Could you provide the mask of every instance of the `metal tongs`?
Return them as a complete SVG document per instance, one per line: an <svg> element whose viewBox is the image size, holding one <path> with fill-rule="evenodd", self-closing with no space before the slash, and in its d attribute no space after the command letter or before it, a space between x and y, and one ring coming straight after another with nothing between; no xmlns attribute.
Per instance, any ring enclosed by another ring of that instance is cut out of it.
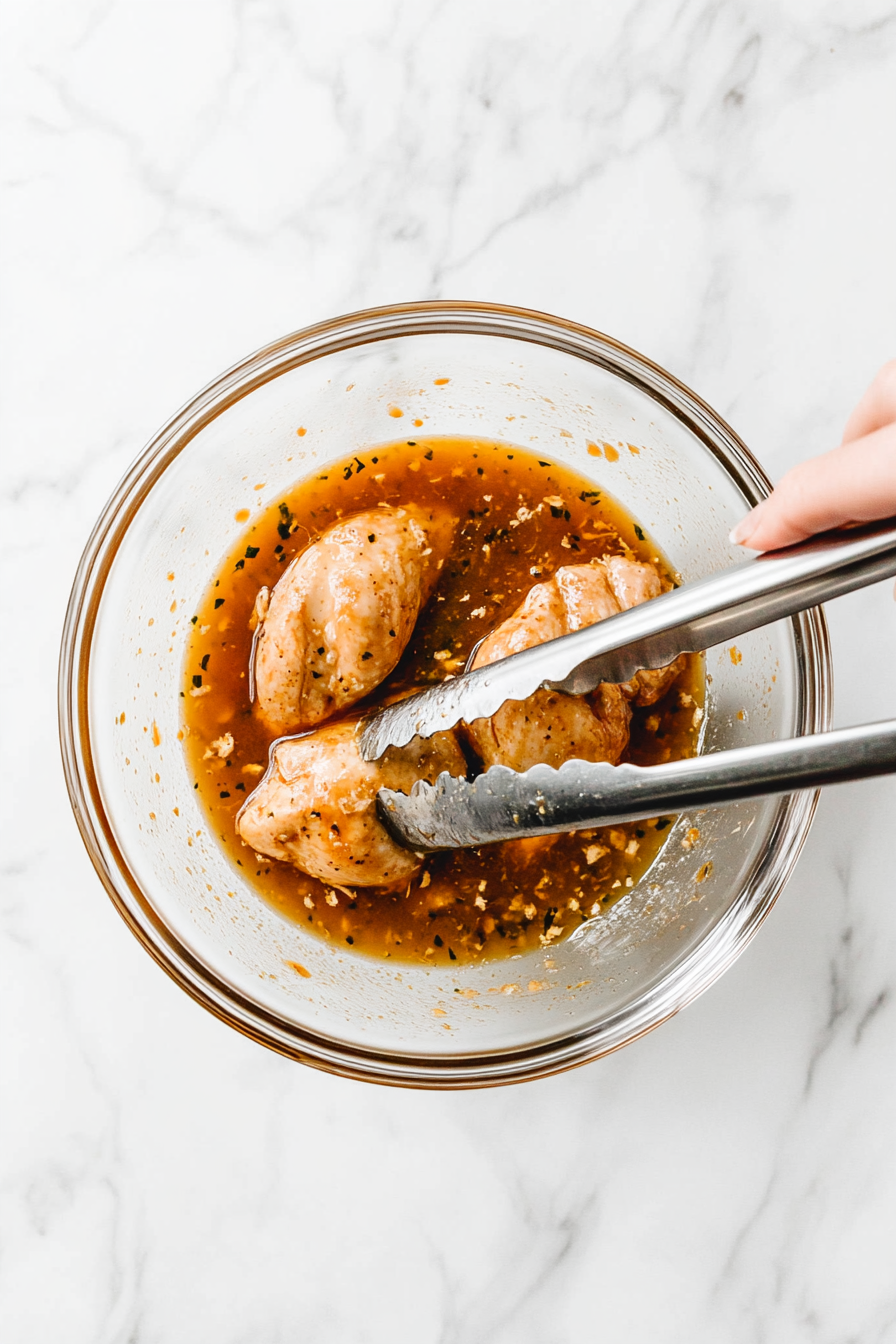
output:
<svg viewBox="0 0 896 1344"><path fill-rule="evenodd" d="M385 750L494 713L507 701L522 701L541 688L577 695L592 691L602 682L627 682L638 670L662 668L682 653L699 651L896 574L896 517L881 522L819 535L803 544L764 554L707 579L686 585L601 622L454 678L377 712L365 724L359 741L366 760L377 760ZM726 751L650 767L569 761L558 770L540 764L521 774L497 765L471 781L442 774L434 785L419 781L408 795L385 789L378 793L379 815L396 840L416 850L474 846L491 841L587 828L896 771L896 724L895 720Z"/></svg>

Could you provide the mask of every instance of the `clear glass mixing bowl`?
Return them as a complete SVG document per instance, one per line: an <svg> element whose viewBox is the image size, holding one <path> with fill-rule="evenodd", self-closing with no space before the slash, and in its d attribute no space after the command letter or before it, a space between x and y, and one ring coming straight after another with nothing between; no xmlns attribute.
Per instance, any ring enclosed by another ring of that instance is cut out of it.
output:
<svg viewBox="0 0 896 1344"><path fill-rule="evenodd" d="M605 335L544 314L474 303L424 303L366 311L303 330L257 352L206 388L159 432L126 475L95 527L76 575L65 626L60 666L60 727L70 798L90 857L120 913L163 968L204 1006L249 1036L296 1059L357 1078L415 1086L468 1087L525 1079L564 1069L616 1049L661 1023L709 985L744 948L787 879L808 832L817 796L811 792L680 816L657 863L612 910L550 950L473 966L407 966L338 950L283 919L248 887L209 834L177 739L182 667L191 616L213 572L245 524L234 521L238 510L263 508L303 475L354 450L393 438L416 417L427 434L477 435L516 442L579 469L615 496L651 533L687 582L742 559L727 539L732 524L769 490L767 479L738 437L704 402L656 365ZM702 749L706 752L828 728L830 668L824 616L817 610L756 632L707 655L708 700ZM588 441L633 444L613 461L587 454ZM695 824L700 844L685 849L680 840ZM298 961L311 973L301 978L287 963Z"/></svg>

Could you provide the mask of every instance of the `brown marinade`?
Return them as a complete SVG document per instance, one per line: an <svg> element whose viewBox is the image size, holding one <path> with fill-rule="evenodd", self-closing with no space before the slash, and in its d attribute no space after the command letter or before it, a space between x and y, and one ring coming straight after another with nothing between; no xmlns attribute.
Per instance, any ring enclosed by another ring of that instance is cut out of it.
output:
<svg viewBox="0 0 896 1344"><path fill-rule="evenodd" d="M668 565L638 524L594 481L509 443L463 438L420 437L384 444L352 455L297 483L282 499L258 513L218 572L195 616L184 675L184 743L190 771L212 829L230 858L262 898L287 918L337 945L393 960L439 963L479 960L553 945L624 896L654 861L668 832L669 818L543 840L528 840L432 856L405 891L335 889L277 860L259 859L236 834L235 817L267 766L270 738L253 713L249 698L250 619L259 587L275 584L289 561L317 535L345 515L383 503L449 506L461 520L456 540L437 587L395 672L353 714L405 689L419 687L461 670L473 645L513 611L531 587L565 564L581 564L606 554L626 554L655 564L670 579ZM635 710L626 760L646 765L695 754L703 700L702 660L695 655L659 704ZM226 733L233 736L233 749L225 758L208 752Z"/></svg>

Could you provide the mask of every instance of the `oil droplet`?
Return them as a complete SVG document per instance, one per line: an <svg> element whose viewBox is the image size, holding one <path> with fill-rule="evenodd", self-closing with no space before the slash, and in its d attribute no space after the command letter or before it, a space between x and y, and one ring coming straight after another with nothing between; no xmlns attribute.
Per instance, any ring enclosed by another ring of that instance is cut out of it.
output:
<svg viewBox="0 0 896 1344"><path fill-rule="evenodd" d="M157 724L154 720L152 726L152 733L151 737L153 745L157 747L161 744L162 738Z"/></svg>
<svg viewBox="0 0 896 1344"><path fill-rule="evenodd" d="M174 572L168 572L167 577L168 581L173 581L175 577L175 576Z"/></svg>
<svg viewBox="0 0 896 1344"><path fill-rule="evenodd" d="M434 380L434 386L442 386L446 385L450 382L450 378L439 378Z"/></svg>
<svg viewBox="0 0 896 1344"><path fill-rule="evenodd" d="M401 418L404 413L399 407L393 405L388 408L388 414L394 418Z"/></svg>
<svg viewBox="0 0 896 1344"><path fill-rule="evenodd" d="M611 462L617 461L619 458L619 453L617 449L608 443L604 442L603 446L606 459Z"/></svg>
<svg viewBox="0 0 896 1344"><path fill-rule="evenodd" d="M305 437L307 431L305 426L298 427L296 432L298 437Z"/></svg>
<svg viewBox="0 0 896 1344"><path fill-rule="evenodd" d="M119 719L119 723L123 725L125 722L126 716L124 712L121 712Z"/></svg>
<svg viewBox="0 0 896 1344"><path fill-rule="evenodd" d="M639 455L641 451L639 447L630 443L627 443L627 447L629 451L632 455Z"/></svg>
<svg viewBox="0 0 896 1344"><path fill-rule="evenodd" d="M237 511L234 515L234 520L240 523L247 521L250 516L250 511L248 508L244 508Z"/></svg>
<svg viewBox="0 0 896 1344"><path fill-rule="evenodd" d="M739 665L742 661L742 655L736 646L731 646L729 650L728 649L730 659L733 665Z"/></svg>
<svg viewBox="0 0 896 1344"><path fill-rule="evenodd" d="M596 443L588 442L587 445L587 450L590 455L598 457L602 456L602 452L600 447Z"/></svg>

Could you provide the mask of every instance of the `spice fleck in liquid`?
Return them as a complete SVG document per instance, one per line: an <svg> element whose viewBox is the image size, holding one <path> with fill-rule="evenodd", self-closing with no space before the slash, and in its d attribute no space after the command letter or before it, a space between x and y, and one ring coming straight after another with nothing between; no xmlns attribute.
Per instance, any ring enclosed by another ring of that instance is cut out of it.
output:
<svg viewBox="0 0 896 1344"><path fill-rule="evenodd" d="M273 586L291 559L338 519L378 504L448 505L461 522L441 579L396 670L353 714L461 671L473 646L514 610L533 585L566 566L617 553L653 563L670 582L668 567L645 533L595 482L511 444L462 438L420 438L381 445L335 463L302 481L255 518L219 571L195 617L185 665L184 732L189 767L213 832L248 883L282 915L336 945L379 957L433 964L479 960L550 946L601 913L632 889L656 857L668 832L669 817L553 838L537 838L429 856L420 874L399 892L331 887L279 861L259 857L240 840L235 828L235 816L267 767L270 738L251 709L249 684L253 605L260 586ZM695 754L703 701L702 660L695 655L659 703L635 710L625 760L647 765Z"/></svg>

